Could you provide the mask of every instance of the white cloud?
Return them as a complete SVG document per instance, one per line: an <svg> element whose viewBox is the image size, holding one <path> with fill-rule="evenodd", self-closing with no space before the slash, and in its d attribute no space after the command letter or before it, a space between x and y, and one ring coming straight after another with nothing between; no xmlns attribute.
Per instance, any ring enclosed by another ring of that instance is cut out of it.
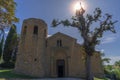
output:
<svg viewBox="0 0 120 80"><path fill-rule="evenodd" d="M117 36L115 35L109 35L104 37L103 37L101 41L101 44L111 43L114 42L117 38Z"/></svg>
<svg viewBox="0 0 120 80"><path fill-rule="evenodd" d="M47 37L48 37L52 36L48 34Z"/></svg>
<svg viewBox="0 0 120 80"><path fill-rule="evenodd" d="M78 45L79 44L82 44L83 42L82 38L81 40L77 40Z"/></svg>
<svg viewBox="0 0 120 80"><path fill-rule="evenodd" d="M5 31L5 34L8 34L9 32L10 31Z"/></svg>
<svg viewBox="0 0 120 80"><path fill-rule="evenodd" d="M104 49L101 49L100 52L103 53L104 53Z"/></svg>
<svg viewBox="0 0 120 80"><path fill-rule="evenodd" d="M109 56L111 57L107 57L111 59L110 62L111 63L105 63L108 64L113 65L115 62L116 61L120 60L120 56Z"/></svg>

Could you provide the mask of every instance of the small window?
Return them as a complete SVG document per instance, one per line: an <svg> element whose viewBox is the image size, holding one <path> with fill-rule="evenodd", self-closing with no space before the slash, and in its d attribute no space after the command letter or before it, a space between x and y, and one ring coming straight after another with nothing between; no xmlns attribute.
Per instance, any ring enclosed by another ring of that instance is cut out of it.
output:
<svg viewBox="0 0 120 80"><path fill-rule="evenodd" d="M23 35L26 35L27 30L27 26L24 26L23 33Z"/></svg>
<svg viewBox="0 0 120 80"><path fill-rule="evenodd" d="M61 48L62 45L62 40L59 40L59 44Z"/></svg>
<svg viewBox="0 0 120 80"><path fill-rule="evenodd" d="M57 46L59 46L59 40L57 40Z"/></svg>
<svg viewBox="0 0 120 80"><path fill-rule="evenodd" d="M38 26L34 26L34 30L33 34L38 35Z"/></svg>
<svg viewBox="0 0 120 80"><path fill-rule="evenodd" d="M37 61L36 57L34 60L35 61Z"/></svg>
<svg viewBox="0 0 120 80"><path fill-rule="evenodd" d="M62 46L62 40L57 40L57 46L60 47Z"/></svg>

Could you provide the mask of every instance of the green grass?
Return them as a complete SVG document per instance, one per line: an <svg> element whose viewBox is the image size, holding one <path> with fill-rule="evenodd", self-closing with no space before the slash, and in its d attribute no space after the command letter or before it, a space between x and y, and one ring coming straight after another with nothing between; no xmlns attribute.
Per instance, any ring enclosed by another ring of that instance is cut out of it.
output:
<svg viewBox="0 0 120 80"><path fill-rule="evenodd" d="M36 77L26 76L28 75L18 74L14 73L12 69L3 69L1 70L0 71L0 80L5 80L5 78L15 78L28 79L32 79ZM104 79L94 78L94 80L107 80L109 79Z"/></svg>
<svg viewBox="0 0 120 80"><path fill-rule="evenodd" d="M96 80L109 80L106 78L102 79L96 78L93 79Z"/></svg>
<svg viewBox="0 0 120 80"><path fill-rule="evenodd" d="M0 70L0 78L21 78L24 79L22 78L26 79L30 79L35 78L30 76L19 74L14 73L12 69L3 69L5 70ZM1 80L3 79L0 79Z"/></svg>

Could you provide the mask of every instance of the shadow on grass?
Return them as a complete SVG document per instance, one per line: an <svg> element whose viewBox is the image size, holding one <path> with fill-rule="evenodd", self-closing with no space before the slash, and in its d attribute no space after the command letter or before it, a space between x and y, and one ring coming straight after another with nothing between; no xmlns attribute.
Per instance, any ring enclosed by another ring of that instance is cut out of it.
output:
<svg viewBox="0 0 120 80"><path fill-rule="evenodd" d="M3 69L1 70L0 71L0 80L18 80L22 79L23 80L27 80L32 79L30 80L34 79L38 79L38 78L25 75L21 74L18 74L14 73L12 69ZM102 79L94 78L94 80L109 80L107 79ZM45 80L47 80L46 78ZM52 80L51 78L50 80ZM54 78L53 77L53 79L54 79ZM60 80L60 79L59 78L59 80ZM68 80L68 79L67 78L67 80Z"/></svg>
<svg viewBox="0 0 120 80"><path fill-rule="evenodd" d="M27 75L18 74L14 73L12 69L3 69L1 70L0 71L0 77L1 79L0 80L2 80L2 78L8 79L13 78L26 79L32 79L36 77L27 76Z"/></svg>
<svg viewBox="0 0 120 80"><path fill-rule="evenodd" d="M106 78L103 79L102 77L102 79L98 78L94 78L94 80L110 80Z"/></svg>

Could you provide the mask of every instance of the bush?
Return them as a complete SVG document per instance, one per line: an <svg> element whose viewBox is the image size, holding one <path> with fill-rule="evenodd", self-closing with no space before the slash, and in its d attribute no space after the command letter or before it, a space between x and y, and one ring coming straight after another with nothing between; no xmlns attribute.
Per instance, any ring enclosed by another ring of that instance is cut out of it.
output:
<svg viewBox="0 0 120 80"><path fill-rule="evenodd" d="M0 64L0 67L3 68L9 68L10 69L15 67L15 64L12 62L4 62Z"/></svg>
<svg viewBox="0 0 120 80"><path fill-rule="evenodd" d="M120 80L120 69L115 69L114 72L115 73L117 78L119 79L117 80Z"/></svg>

